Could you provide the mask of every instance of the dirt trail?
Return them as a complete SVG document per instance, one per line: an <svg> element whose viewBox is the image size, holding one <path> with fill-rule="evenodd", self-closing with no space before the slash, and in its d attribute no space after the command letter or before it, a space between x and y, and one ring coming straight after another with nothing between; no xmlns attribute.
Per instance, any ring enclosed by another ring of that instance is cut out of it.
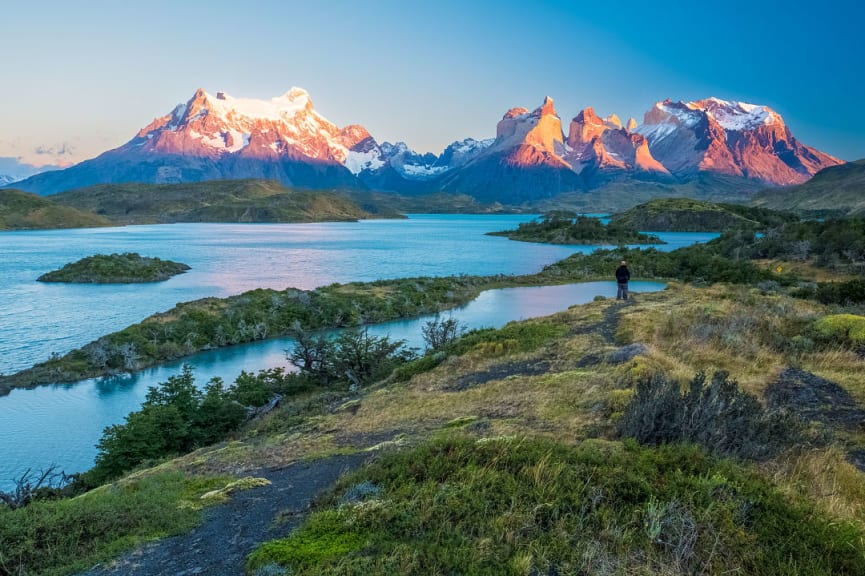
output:
<svg viewBox="0 0 865 576"><path fill-rule="evenodd" d="M259 543L286 535L301 522L313 498L334 483L340 475L361 465L369 454L359 454L346 456L336 456L308 462L300 462L278 470L262 470L250 475L267 478L271 485L234 493L229 502L205 510L203 523L190 533L165 539L149 544L127 553L115 561L96 566L79 576L230 576L243 574L246 557Z"/></svg>

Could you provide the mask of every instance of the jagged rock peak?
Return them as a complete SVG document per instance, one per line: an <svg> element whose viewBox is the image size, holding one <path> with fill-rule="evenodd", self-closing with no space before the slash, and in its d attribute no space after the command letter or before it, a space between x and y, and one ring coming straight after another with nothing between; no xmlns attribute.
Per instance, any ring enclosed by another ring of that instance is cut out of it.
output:
<svg viewBox="0 0 865 576"><path fill-rule="evenodd" d="M557 115L554 108L554 101L550 96L546 96L544 100L542 105L533 112L534 115L540 116L551 115L555 116Z"/></svg>
<svg viewBox="0 0 865 576"><path fill-rule="evenodd" d="M599 116L594 111L593 107L589 106L580 111L573 119L574 122L585 124L603 124L603 122Z"/></svg>
<svg viewBox="0 0 865 576"><path fill-rule="evenodd" d="M632 132L637 128L638 124L636 120L632 117L630 117L626 125L626 129L628 132Z"/></svg>
<svg viewBox="0 0 865 576"><path fill-rule="evenodd" d="M503 117L503 120L515 118L529 113L528 109L521 107L514 107L506 112Z"/></svg>

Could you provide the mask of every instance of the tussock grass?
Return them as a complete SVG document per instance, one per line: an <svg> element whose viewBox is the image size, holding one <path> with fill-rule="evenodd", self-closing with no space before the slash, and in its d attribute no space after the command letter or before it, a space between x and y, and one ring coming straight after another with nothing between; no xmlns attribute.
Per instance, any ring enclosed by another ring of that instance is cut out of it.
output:
<svg viewBox="0 0 865 576"><path fill-rule="evenodd" d="M820 450L800 450L794 451L764 465L763 469L782 490L793 496L805 498L815 503L825 512L833 517L856 522L860 527L865 528L865 484L862 473L846 460L846 455L836 445Z"/></svg>

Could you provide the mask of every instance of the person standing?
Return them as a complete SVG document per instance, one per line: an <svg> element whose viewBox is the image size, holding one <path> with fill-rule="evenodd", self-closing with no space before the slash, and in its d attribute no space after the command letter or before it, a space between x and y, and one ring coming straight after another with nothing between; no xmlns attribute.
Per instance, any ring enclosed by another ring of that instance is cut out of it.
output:
<svg viewBox="0 0 865 576"><path fill-rule="evenodd" d="M628 284L630 277L630 273L625 260L622 260L620 266L616 269L615 274L618 287L616 299L628 300Z"/></svg>

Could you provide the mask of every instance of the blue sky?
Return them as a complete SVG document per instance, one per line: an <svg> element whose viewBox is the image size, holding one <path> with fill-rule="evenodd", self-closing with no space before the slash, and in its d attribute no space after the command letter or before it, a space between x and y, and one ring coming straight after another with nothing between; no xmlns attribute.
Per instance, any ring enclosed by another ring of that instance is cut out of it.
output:
<svg viewBox="0 0 865 576"><path fill-rule="evenodd" d="M141 127L190 98L198 87L244 97L271 98L297 85L308 90L319 112L336 124L363 123L379 141L404 140L416 150L438 152L452 140L491 137L503 112L514 106L537 107L550 94L565 124L584 107L639 119L654 101L668 98L690 100L711 96L769 105L781 114L799 140L847 160L865 158L865 31L865 9L860 3L832 1L809 3L756 0L745 3L660 2L438 1L434 2L337 0L313 2L267 0L240 2L203 1L27 0L3 6L3 88L0 92L0 157L17 157L30 163L76 162L125 143Z"/></svg>

